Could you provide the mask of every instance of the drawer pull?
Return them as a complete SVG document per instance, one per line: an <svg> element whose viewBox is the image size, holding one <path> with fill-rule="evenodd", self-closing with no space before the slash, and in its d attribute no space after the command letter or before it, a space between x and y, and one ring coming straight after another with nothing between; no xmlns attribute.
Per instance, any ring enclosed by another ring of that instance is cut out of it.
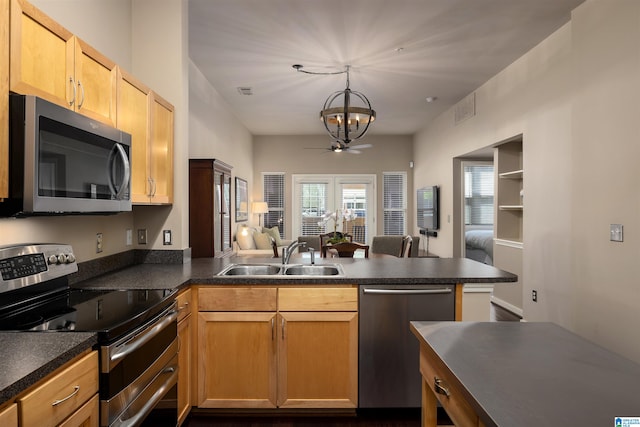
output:
<svg viewBox="0 0 640 427"><path fill-rule="evenodd" d="M74 391L68 396L62 399L57 400L53 402L52 401L52 406L56 406L70 399L74 396L79 392L80 387L81 386L77 385L75 386L74 387Z"/></svg>
<svg viewBox="0 0 640 427"><path fill-rule="evenodd" d="M436 393L444 395L448 397L450 396L450 394L449 389L445 386L446 384L443 380L436 377L434 377L434 388Z"/></svg>

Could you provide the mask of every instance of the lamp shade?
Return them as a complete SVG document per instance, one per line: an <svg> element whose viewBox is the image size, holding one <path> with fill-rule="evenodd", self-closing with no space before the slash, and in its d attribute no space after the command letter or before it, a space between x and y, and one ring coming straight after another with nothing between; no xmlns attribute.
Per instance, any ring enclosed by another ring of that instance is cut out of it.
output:
<svg viewBox="0 0 640 427"><path fill-rule="evenodd" d="M252 205L252 209L253 213L260 214L268 213L268 204L265 202L253 202Z"/></svg>

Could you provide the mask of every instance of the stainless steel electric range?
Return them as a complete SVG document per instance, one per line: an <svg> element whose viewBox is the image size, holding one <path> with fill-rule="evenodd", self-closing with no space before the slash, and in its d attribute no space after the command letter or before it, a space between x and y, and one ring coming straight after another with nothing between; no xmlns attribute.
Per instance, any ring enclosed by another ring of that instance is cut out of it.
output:
<svg viewBox="0 0 640 427"><path fill-rule="evenodd" d="M78 271L75 256L71 247L63 244L31 244L0 247L0 330L29 331L36 333L72 333L76 331L97 333L100 365L100 427L153 425L158 426L175 426L177 422L176 388L178 369L177 315L174 298L176 292L167 290L104 290L74 289L69 286L68 276Z"/></svg>

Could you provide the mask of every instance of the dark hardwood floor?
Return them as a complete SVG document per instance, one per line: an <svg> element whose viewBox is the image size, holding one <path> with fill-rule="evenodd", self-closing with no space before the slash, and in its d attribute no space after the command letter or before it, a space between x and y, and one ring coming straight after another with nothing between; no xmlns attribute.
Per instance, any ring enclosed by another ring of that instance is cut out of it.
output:
<svg viewBox="0 0 640 427"><path fill-rule="evenodd" d="M375 410L361 410L353 414L331 415L289 415L269 414L235 415L196 413L192 413L182 426L185 427L321 427L420 427L420 408L411 409ZM521 321L520 317L497 305L491 303L490 321ZM447 426L451 424L445 412L441 410L438 417L438 426Z"/></svg>
<svg viewBox="0 0 640 427"><path fill-rule="evenodd" d="M283 415L279 416L271 415L258 415L236 416L191 414L183 426L190 427L312 427L420 427L420 408L414 408L410 409L378 410L362 410L352 415ZM448 419L443 412L441 425L448 425Z"/></svg>

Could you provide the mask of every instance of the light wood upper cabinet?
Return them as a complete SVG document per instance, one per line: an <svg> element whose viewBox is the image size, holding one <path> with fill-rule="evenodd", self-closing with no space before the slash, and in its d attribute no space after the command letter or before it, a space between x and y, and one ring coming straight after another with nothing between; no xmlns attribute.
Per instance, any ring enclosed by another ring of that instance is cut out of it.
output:
<svg viewBox="0 0 640 427"><path fill-rule="evenodd" d="M35 95L74 110L99 121L115 126L116 122L116 64L71 33L34 6L23 0L11 0L10 45L10 90L18 93Z"/></svg>
<svg viewBox="0 0 640 427"><path fill-rule="evenodd" d="M151 204L169 204L173 203L173 156L174 134L174 107L156 93L152 92L150 97L151 99L151 121L149 175L152 183Z"/></svg>
<svg viewBox="0 0 640 427"><path fill-rule="evenodd" d="M173 200L173 141L174 135L173 106L129 73L119 68L117 76L117 127L122 130L132 135L132 203L138 205L163 204L171 204Z"/></svg>
<svg viewBox="0 0 640 427"><path fill-rule="evenodd" d="M9 165L9 151L8 132L9 130L8 117L9 73L9 0L0 0L0 201L9 195L8 185Z"/></svg>
<svg viewBox="0 0 640 427"><path fill-rule="evenodd" d="M131 158L132 158L131 199L133 204L148 204L151 187L148 174L150 153L149 104L149 97L150 89L136 78L123 70L118 69L117 97L118 105L117 127L132 135Z"/></svg>

